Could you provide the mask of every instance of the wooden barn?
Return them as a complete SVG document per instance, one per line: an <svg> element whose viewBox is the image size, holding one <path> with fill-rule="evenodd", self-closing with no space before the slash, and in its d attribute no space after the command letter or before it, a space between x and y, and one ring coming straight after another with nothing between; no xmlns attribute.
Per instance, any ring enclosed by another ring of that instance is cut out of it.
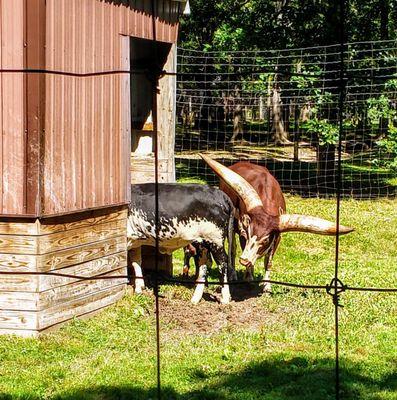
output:
<svg viewBox="0 0 397 400"><path fill-rule="evenodd" d="M0 272L9 272L0 276L0 332L31 336L75 317L92 313L116 301L124 292L126 280L117 277L126 275L127 256L126 245L126 227L127 205L130 199L130 183L154 179L153 139L156 133L153 124L153 105L157 104L159 175L160 181L172 181L174 177L175 76L167 75L159 79L157 103L153 101L152 78L160 68L175 72L178 19L186 7L186 0L0 0L1 69L0 92L0 124L2 131L0 143ZM39 274L51 271L87 277L107 275L115 278L103 280L84 280ZM22 272L36 273L31 275L17 275Z"/></svg>

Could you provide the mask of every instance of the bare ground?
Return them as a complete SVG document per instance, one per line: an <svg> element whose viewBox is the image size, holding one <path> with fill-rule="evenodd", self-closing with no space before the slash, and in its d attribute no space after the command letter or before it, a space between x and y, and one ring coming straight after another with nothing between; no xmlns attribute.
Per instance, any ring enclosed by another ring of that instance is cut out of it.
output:
<svg viewBox="0 0 397 400"><path fill-rule="evenodd" d="M169 333L181 335L188 334L200 334L209 335L218 333L222 330L232 331L241 330L260 331L262 326L269 322L269 314L263 306L261 301L261 297L258 297L258 288L239 288L237 298L228 305L219 304L219 294L215 294L205 293L203 298L198 305L192 305L188 299L175 298L174 296L165 296L160 298L160 322L164 333L164 328Z"/></svg>

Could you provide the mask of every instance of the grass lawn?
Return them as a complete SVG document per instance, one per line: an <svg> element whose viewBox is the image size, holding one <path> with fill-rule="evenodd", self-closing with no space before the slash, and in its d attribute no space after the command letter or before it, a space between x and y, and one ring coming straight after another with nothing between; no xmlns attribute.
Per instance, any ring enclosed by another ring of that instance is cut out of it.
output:
<svg viewBox="0 0 397 400"><path fill-rule="evenodd" d="M209 287L205 298L196 308L189 303L191 288L166 286L161 288L161 354L163 399L245 399L334 399L334 310L331 297L321 290L290 289L274 285L272 296L257 296L258 287L249 288L252 296L225 306L218 305L209 294L216 294L216 288ZM135 296L128 294L120 302L88 320L74 321L56 332L48 334L37 340L0 336L0 399L156 399L156 356L154 302L149 290L145 295ZM341 295L340 335L342 399L397 399L397 294L345 292ZM350 286L397 287L397 200L343 201L341 223L356 227L355 232L340 239L340 279ZM325 284L330 282L334 268L334 238L292 233L284 236L275 258L272 279L311 284ZM289 212L308 213L334 219L336 201L287 197ZM182 260L180 251L175 258L175 274L181 273ZM262 275L261 262L256 267L257 278ZM214 267L211 280L218 276Z"/></svg>

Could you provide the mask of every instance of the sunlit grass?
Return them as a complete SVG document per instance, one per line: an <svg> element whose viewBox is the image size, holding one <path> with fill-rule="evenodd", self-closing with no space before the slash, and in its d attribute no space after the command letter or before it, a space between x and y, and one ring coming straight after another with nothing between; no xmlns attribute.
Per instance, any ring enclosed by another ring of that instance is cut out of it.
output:
<svg viewBox="0 0 397 400"><path fill-rule="evenodd" d="M232 323L207 335L188 331L183 334L174 335L175 325L163 323L160 332L163 399L229 399L233 400L276 399L334 399L334 307L331 297L322 290L294 289L273 285L273 295L259 297L258 303L266 321L256 331L245 327L233 327ZM21 339L13 337L0 337L0 399L156 399L156 345L154 303L151 295L134 296L130 292L120 302L88 320L76 320L59 330L37 339ZM397 399L397 294L346 292L341 295L340 324L341 378L343 399ZM355 232L340 238L340 279L349 286L384 287L397 287L397 200L359 201L347 200L342 202L341 223L355 228ZM313 284L328 284L334 275L335 253L335 238L315 235L291 233L284 235L274 261L273 280ZM335 219L335 200L287 198L288 211L315 215ZM193 288L164 286L160 294L170 301L180 301L188 308L193 307L189 301ZM181 274L183 252L178 252L174 258L174 274ZM263 269L259 261L254 274L262 277ZM217 279L215 265L210 279Z"/></svg>

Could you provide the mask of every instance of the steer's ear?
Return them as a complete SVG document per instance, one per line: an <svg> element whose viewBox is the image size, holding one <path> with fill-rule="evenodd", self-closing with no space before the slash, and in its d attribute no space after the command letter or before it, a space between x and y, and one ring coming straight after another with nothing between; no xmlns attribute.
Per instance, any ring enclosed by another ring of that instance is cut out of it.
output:
<svg viewBox="0 0 397 400"><path fill-rule="evenodd" d="M208 156L200 153L201 158L205 161L218 176L229 186L244 203L247 211L249 211L257 207L262 207L263 205L261 200L258 194L251 184L247 182L244 178L235 172L218 162L212 159Z"/></svg>
<svg viewBox="0 0 397 400"><path fill-rule="evenodd" d="M306 232L324 235L337 235L337 225L330 221L324 219L311 216L302 215L296 214L284 214L279 216L279 232L289 232L293 231L302 232ZM343 235L351 232L355 229L341 225L339 225L339 234Z"/></svg>

